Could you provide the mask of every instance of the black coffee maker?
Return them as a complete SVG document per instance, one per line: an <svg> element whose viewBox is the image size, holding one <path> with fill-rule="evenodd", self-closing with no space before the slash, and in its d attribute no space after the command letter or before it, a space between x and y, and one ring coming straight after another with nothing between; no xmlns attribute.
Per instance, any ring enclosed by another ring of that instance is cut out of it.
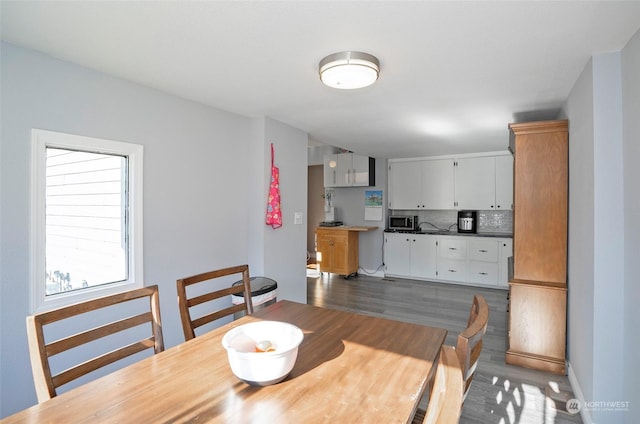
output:
<svg viewBox="0 0 640 424"><path fill-rule="evenodd" d="M458 213L458 233L477 233L477 211L465 210L459 210Z"/></svg>

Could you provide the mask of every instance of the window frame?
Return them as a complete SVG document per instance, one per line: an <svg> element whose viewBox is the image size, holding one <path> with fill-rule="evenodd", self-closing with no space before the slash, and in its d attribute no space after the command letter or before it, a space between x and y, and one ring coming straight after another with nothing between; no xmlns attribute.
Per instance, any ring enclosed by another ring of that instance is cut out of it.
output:
<svg viewBox="0 0 640 424"><path fill-rule="evenodd" d="M32 129L31 173L32 177L31 192L31 255L30 296L32 313L44 311L144 286L143 284L143 146L136 144L37 129ZM126 156L128 160L128 213L129 217L126 230L129 243L128 262L128 280L110 283L47 296L46 291L46 175L47 147Z"/></svg>

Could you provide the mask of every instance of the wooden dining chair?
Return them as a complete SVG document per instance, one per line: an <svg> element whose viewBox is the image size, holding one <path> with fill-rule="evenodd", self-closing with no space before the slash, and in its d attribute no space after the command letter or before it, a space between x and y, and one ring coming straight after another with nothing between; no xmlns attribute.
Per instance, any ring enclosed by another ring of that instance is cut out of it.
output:
<svg viewBox="0 0 640 424"><path fill-rule="evenodd" d="M462 371L458 357L455 348L451 346L443 345L441 349L440 355L428 404L423 423L428 424L457 424L461 414L464 388L462 376Z"/></svg>
<svg viewBox="0 0 640 424"><path fill-rule="evenodd" d="M249 271L248 265L242 265L206 272L177 280L178 301L185 341L195 338L195 329L224 317L243 311L247 314L253 314L253 307L251 293ZM242 273L242 284L234 285L226 284L223 288L188 297L187 287L219 278L228 276ZM221 308L212 303L203 315L194 318L192 312L194 307L225 297L243 293L244 302Z"/></svg>
<svg viewBox="0 0 640 424"><path fill-rule="evenodd" d="M464 385L464 389L463 402L467 395L478 363L482 347L484 334L486 333L489 315L489 307L484 297L479 294L474 297L466 329L458 335L456 348L455 349L461 366Z"/></svg>
<svg viewBox="0 0 640 424"><path fill-rule="evenodd" d="M154 285L92 300L33 315L27 317L27 331L30 356L36 392L39 403L56 396L58 388L91 372L139 352L152 348L156 354L164 350L159 303L158 285ZM105 316L109 316L109 322L71 335L58 336L65 328L82 326L86 328L85 322L93 322L99 318L91 311L99 311ZM86 344L102 339L101 347L108 345L108 351L78 364L72 359L81 356L94 355L95 350L99 350L99 346L94 343L90 348ZM58 372L53 365L55 361L77 364ZM119 333L117 337L106 340L105 337ZM52 362L51 358L64 352L68 353L55 358ZM120 310L113 309L114 305L122 305ZM113 316L123 317L113 322ZM112 351L113 344L121 346ZM150 325L148 332L142 325ZM127 345L118 344L126 339ZM59 324L53 324L59 321L64 321Z"/></svg>

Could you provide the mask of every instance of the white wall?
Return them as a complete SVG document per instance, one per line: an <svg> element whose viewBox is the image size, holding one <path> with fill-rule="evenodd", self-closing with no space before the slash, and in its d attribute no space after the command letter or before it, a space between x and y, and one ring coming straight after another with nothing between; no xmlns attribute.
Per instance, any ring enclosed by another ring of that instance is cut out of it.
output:
<svg viewBox="0 0 640 424"><path fill-rule="evenodd" d="M251 211L250 215L251 229L249 243L254 262L264 264L260 274L278 281L277 299L286 299L306 303L306 264L307 214L307 151L308 137L306 133L269 118L255 118L253 124L254 131L251 144L253 150L262 154L251 154L249 166L254 168L254 173L261 174L252 180L262 182L254 187L260 189L259 200L253 199L250 204ZM280 179L281 209L283 220L282 227L275 229L265 224L266 204L271 172L271 142L275 146L275 164L280 170ZM302 224L294 224L294 218L296 211L302 215Z"/></svg>
<svg viewBox="0 0 640 424"><path fill-rule="evenodd" d="M249 262L253 276L264 270L280 282L278 297L306 301L306 287L304 275L305 237L296 235L296 230L305 235L303 226L292 226L293 216L287 216L288 227L260 239L264 225L265 191L264 166L269 160L263 135L272 135L280 153L279 164L286 183L282 188L287 211L299 210L306 214L306 134L270 120L256 123L248 118L211 108L24 49L3 43L1 47L1 177L0 330L0 418L36 403L27 348L25 318L29 313L29 301L30 129L36 128L135 143L144 145L144 275L146 284L159 284L165 345L169 347L183 341L177 308L175 282L177 278L220 267ZM256 141L263 142L263 149L254 149ZM279 253L266 255L272 245Z"/></svg>
<svg viewBox="0 0 640 424"><path fill-rule="evenodd" d="M594 384L593 399L601 401L623 400L623 388L620 382L624 381L623 357L622 350L623 344L624 304L624 231L612 231L612 224L624 222L622 189L623 185L621 69L620 52L595 55L593 59L594 91L594 192L595 196L594 213L594 297L596 301L594 305ZM594 410L593 417L596 422L611 422L614 414Z"/></svg>
<svg viewBox="0 0 640 424"><path fill-rule="evenodd" d="M640 123L640 45L640 32L637 32L622 52L623 133L624 165L624 231L625 235L624 256L624 282L625 286L624 297L625 322L623 340L625 382L624 388L631 410L624 421L628 424L640 422L640 365L637 360L640 349L640 333L636 324L640 321L640 309L638 305L640 293L640 196L638 186L640 179Z"/></svg>
<svg viewBox="0 0 640 424"><path fill-rule="evenodd" d="M637 387L639 368L635 363L640 339L635 324L638 320L638 257L640 238L637 185L640 180L637 164L640 157L638 145L640 110L638 103L640 89L637 79L640 69L640 32L623 51L595 55L576 83L565 106L565 113L570 122L569 312L568 355L572 376L579 392L587 402L629 402L618 411L611 411L596 403L584 416L596 422L621 422L634 423L640 421L640 402Z"/></svg>
<svg viewBox="0 0 640 424"><path fill-rule="evenodd" d="M572 371L578 375L582 392L593 394L593 342L594 276L593 272L594 254L594 171L593 108L593 79L592 64L590 60L575 84L565 107L565 112L569 121L569 210L568 289L568 337L567 355Z"/></svg>

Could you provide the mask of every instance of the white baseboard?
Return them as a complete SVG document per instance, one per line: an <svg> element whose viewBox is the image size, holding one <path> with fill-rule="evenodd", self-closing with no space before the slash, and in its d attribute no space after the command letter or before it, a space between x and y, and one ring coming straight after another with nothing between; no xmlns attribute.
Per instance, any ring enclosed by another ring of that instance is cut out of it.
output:
<svg viewBox="0 0 640 424"><path fill-rule="evenodd" d="M567 371L568 378L574 394L575 399L579 401L581 405L585 405L586 403L585 399L573 369L570 362L567 361ZM584 424L594 424L590 413L586 408L581 408L580 413L582 420Z"/></svg>
<svg viewBox="0 0 640 424"><path fill-rule="evenodd" d="M386 277L385 276L384 271L380 270L375 271L374 273L364 272L363 271L362 267L360 270L359 268L359 272L365 275L370 276L382 278Z"/></svg>

